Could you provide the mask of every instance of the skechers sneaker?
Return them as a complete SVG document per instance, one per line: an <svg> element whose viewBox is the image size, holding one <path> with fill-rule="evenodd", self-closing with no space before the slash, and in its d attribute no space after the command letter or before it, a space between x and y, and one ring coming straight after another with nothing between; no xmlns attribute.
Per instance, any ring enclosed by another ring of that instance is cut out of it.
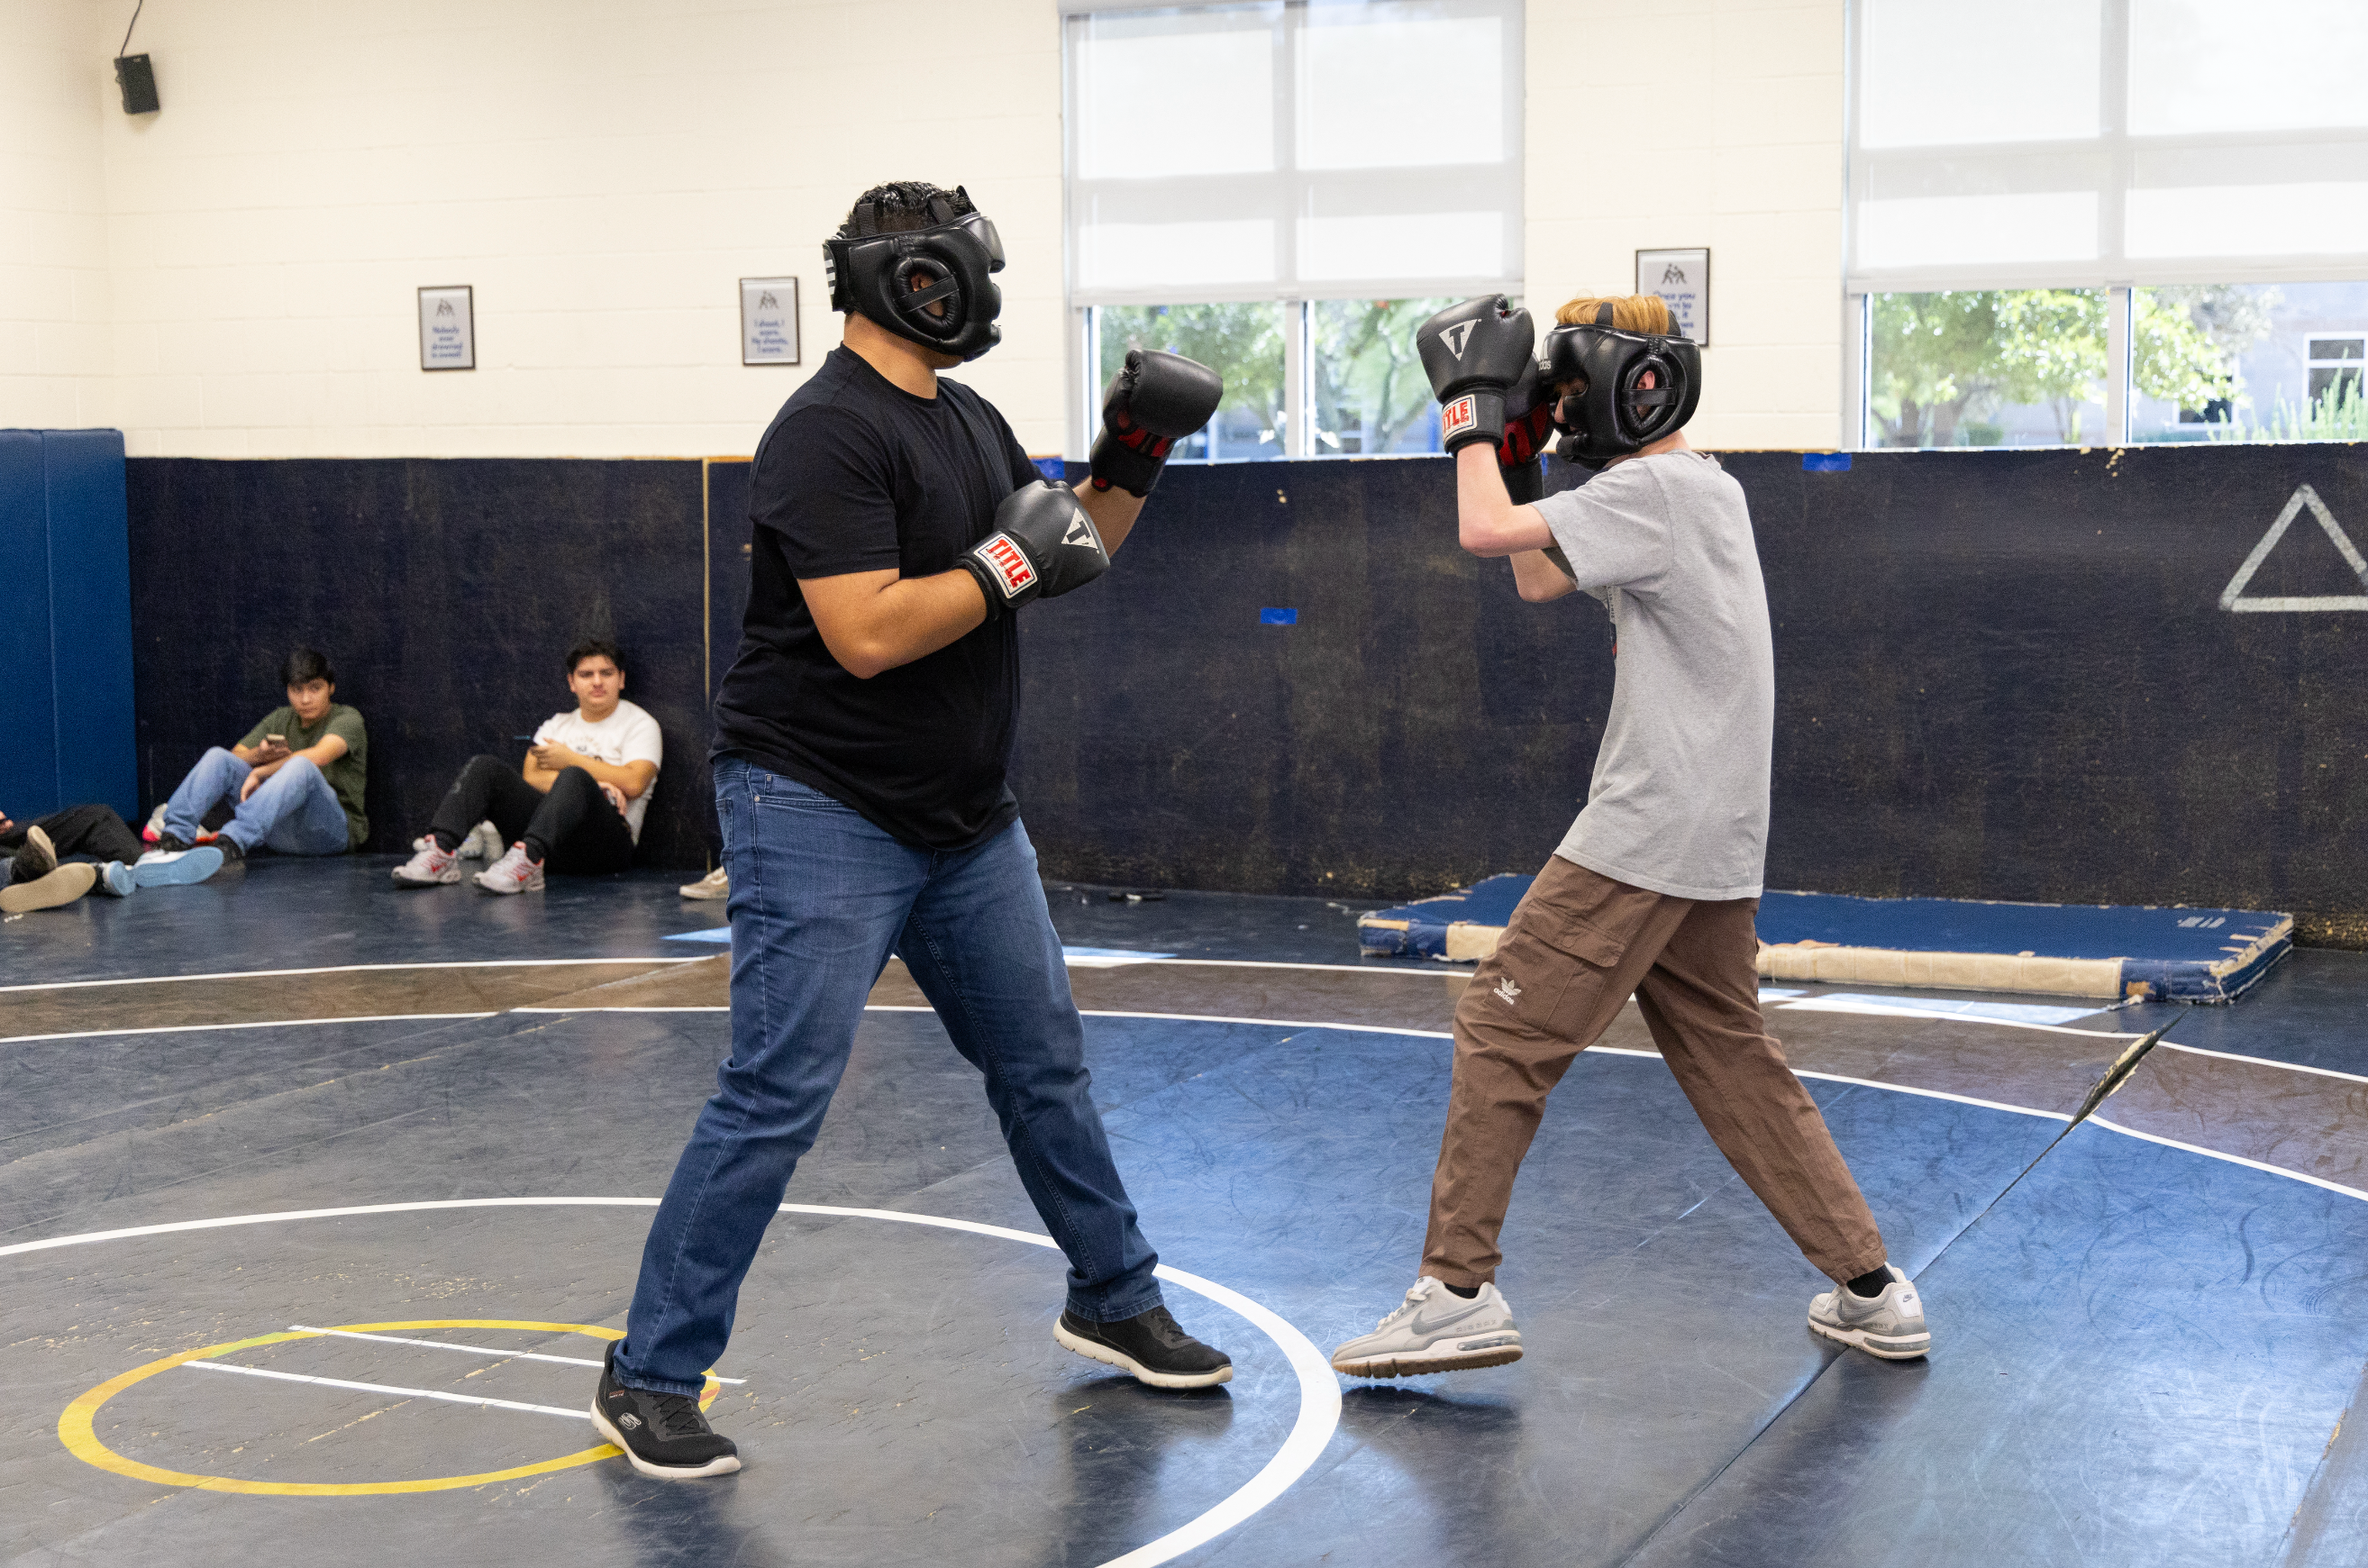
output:
<svg viewBox="0 0 2368 1568"><path fill-rule="evenodd" d="M1885 1264L1892 1281L1876 1298L1860 1297L1841 1284L1813 1298L1807 1321L1814 1333L1885 1359L1912 1359L1928 1355L1931 1341L1917 1287L1895 1266Z"/></svg>
<svg viewBox="0 0 2368 1568"><path fill-rule="evenodd" d="M720 865L696 881L681 885L678 889L679 895L685 899L710 900L727 898L729 893L728 873L725 868Z"/></svg>
<svg viewBox="0 0 2368 1568"><path fill-rule="evenodd" d="M462 878L460 852L448 853L440 848L431 835L424 839L424 844L411 858L393 870L392 877L398 885L418 887L455 884Z"/></svg>
<svg viewBox="0 0 2368 1568"><path fill-rule="evenodd" d="M1504 1365L1520 1359L1523 1352L1520 1332L1506 1301L1493 1282L1482 1286L1476 1297L1467 1300L1457 1296L1437 1278L1424 1276L1406 1293L1402 1305L1381 1319L1374 1332L1341 1344L1330 1356L1333 1369L1349 1376L1385 1379Z"/></svg>
<svg viewBox="0 0 2368 1568"><path fill-rule="evenodd" d="M511 846L492 867L474 875L473 881L488 892L507 895L543 890L545 885L542 862L528 858L525 844L521 842Z"/></svg>
<svg viewBox="0 0 2368 1568"><path fill-rule="evenodd" d="M1124 1370L1146 1385L1167 1389L1201 1388L1230 1381L1234 1370L1228 1355L1198 1340L1181 1328L1163 1304L1125 1320L1097 1323L1064 1309L1053 1326L1056 1343L1072 1351Z"/></svg>
<svg viewBox="0 0 2368 1568"><path fill-rule="evenodd" d="M189 885L206 881L222 868L224 858L222 849L212 845L201 847L157 848L143 853L130 869L134 885L141 888Z"/></svg>
<svg viewBox="0 0 2368 1568"><path fill-rule="evenodd" d="M613 1371L617 1343L612 1341L604 1356L602 1370L589 1413L598 1431L622 1451L635 1471L660 1480L690 1480L731 1473L741 1469L734 1442L713 1432L695 1397L632 1389L616 1382Z"/></svg>

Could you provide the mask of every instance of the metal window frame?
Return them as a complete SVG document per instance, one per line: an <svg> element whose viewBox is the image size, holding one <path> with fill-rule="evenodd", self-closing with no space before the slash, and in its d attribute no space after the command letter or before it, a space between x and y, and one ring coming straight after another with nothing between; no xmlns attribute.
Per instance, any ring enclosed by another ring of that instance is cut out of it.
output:
<svg viewBox="0 0 2368 1568"><path fill-rule="evenodd" d="M1303 171L1296 161L1298 41L1313 0L1235 0L1233 4L1178 5L1171 0L1058 0L1063 39L1063 261L1070 369L1064 457L1081 461L1099 426L1099 310L1102 306L1277 301L1284 307L1284 457L1315 457L1312 306L1328 300L1522 294L1525 6L1519 0L1481 0L1505 25L1505 160L1489 165ZM1263 175L1161 177L1156 186L1163 215L1223 217L1275 215L1275 282L1085 289L1077 285L1081 200L1133 182L1083 181L1076 168L1078 23L1095 15L1160 12L1190 13L1260 12L1273 16L1276 170ZM1360 214L1436 212L1441 193L1467 195L1475 187L1496 187L1492 205L1503 213L1506 275L1394 276L1371 279L1312 280L1297 277L1295 222L1279 220L1307 216L1316 188L1334 198L1349 191Z"/></svg>
<svg viewBox="0 0 2368 1568"><path fill-rule="evenodd" d="M2104 289L2107 292L2106 443L2127 444L2132 397L2133 290L2154 285L2345 281L2368 278L2368 255L2227 252L2220 256L2133 258L2127 255L2127 204L2131 190L2335 179L2368 182L2368 129L2135 136L2129 130L2131 0L2100 0L2100 135L2079 140L1870 149L1861 144L1865 34L1872 0L1847 0L1844 252L1844 439L1862 449L1871 437L1871 294L1976 290ZM1879 188L1888 197L2086 190L2098 196L2097 255L2073 261L1868 267L1860 261L1861 215ZM2281 177L2263 181L2253 172L2267 165Z"/></svg>

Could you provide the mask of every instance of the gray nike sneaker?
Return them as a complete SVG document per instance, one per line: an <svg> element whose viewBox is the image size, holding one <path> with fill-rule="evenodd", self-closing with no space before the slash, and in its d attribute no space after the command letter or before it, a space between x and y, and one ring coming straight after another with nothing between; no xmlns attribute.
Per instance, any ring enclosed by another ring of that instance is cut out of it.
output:
<svg viewBox="0 0 2368 1568"><path fill-rule="evenodd" d="M1380 1320L1375 1332L1343 1343L1331 1353L1333 1369L1349 1376L1383 1379L1492 1367L1517 1361L1522 1355L1521 1336L1506 1301L1493 1282L1483 1286L1470 1301L1457 1296L1438 1279L1425 1275L1406 1293L1402 1305Z"/></svg>
<svg viewBox="0 0 2368 1568"><path fill-rule="evenodd" d="M1808 1316L1809 1327L1820 1335L1882 1358L1908 1360L1928 1355L1931 1341L1918 1289L1896 1266L1885 1265L1893 1281L1875 1298L1860 1297L1841 1284L1813 1298Z"/></svg>

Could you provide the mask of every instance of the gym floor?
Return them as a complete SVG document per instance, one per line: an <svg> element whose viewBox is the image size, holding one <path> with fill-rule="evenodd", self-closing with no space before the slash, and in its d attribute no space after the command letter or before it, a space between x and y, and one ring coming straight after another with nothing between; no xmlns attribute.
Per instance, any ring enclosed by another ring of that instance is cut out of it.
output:
<svg viewBox="0 0 2368 1568"><path fill-rule="evenodd" d="M584 1414L601 1343L621 1331L645 1224L729 1040L723 949L668 937L722 924L654 872L498 901L467 887L397 893L374 858L256 862L239 879L12 920L0 1024L0 1284L7 1297L0 1562L411 1562L1531 1564L2347 1564L2368 1559L2368 955L2301 950L2233 1008L1965 1015L1961 995L1770 992L1770 1024L1813 1089L1934 1323L1930 1360L1889 1366L1826 1345L1803 1324L1817 1278L1703 1137L1632 1009L1563 1085L1517 1190L1502 1278L1530 1352L1512 1368L1390 1384L1343 1384L1321 1355L1395 1304L1415 1275L1462 967L1360 960L1350 905L1199 893L1133 904L1053 886L1102 1107L1180 1319L1235 1356L1236 1380L1201 1394L1158 1394L1053 1344L1062 1280L974 1081L897 964L883 974L837 1104L749 1278L711 1412L746 1461L738 1476L689 1485L646 1482L595 1439ZM2140 1034L2174 1026L2090 1117L2071 1119Z"/></svg>

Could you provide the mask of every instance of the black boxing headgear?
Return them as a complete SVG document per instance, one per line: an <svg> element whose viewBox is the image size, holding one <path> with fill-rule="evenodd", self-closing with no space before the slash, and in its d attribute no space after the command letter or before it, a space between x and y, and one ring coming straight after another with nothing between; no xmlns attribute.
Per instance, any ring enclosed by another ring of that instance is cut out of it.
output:
<svg viewBox="0 0 2368 1568"><path fill-rule="evenodd" d="M979 357L999 343L1000 290L989 275L1001 270L1006 261L995 224L973 208L964 190L958 187L951 198L941 192L928 198L929 227L882 233L875 202L859 203L850 222L854 233L824 241L830 309L857 312L896 335L968 361ZM943 301L941 315L929 308Z"/></svg>
<svg viewBox="0 0 2368 1568"><path fill-rule="evenodd" d="M1633 453L1686 426L1698 405L1701 381L1700 347L1683 336L1634 333L1611 327L1612 304L1599 305L1596 323L1559 327L1546 336L1542 372L1548 383L1584 381L1585 391L1560 398L1555 404L1555 425L1567 437L1554 449L1562 459L1598 470L1614 458ZM1647 371L1655 373L1656 385L1647 389L1639 384Z"/></svg>

